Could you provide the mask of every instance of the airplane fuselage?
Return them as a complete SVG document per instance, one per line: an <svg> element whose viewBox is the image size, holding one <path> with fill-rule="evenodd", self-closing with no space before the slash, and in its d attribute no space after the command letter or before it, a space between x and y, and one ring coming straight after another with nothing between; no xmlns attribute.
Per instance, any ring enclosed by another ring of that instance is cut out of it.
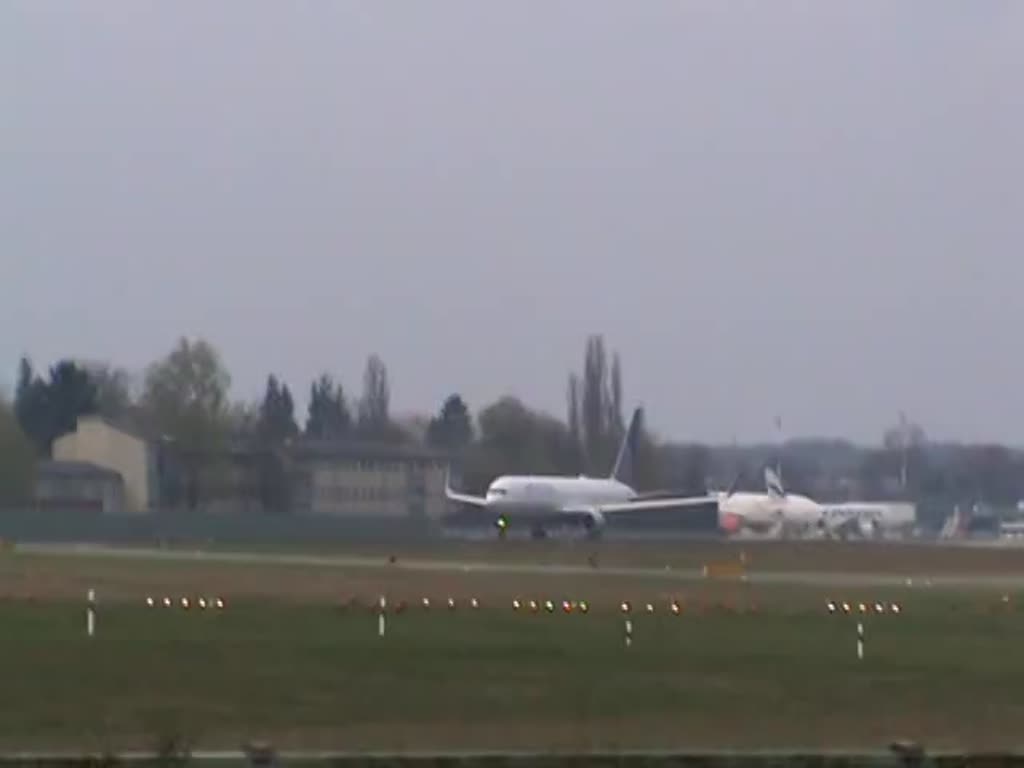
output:
<svg viewBox="0 0 1024 768"><path fill-rule="evenodd" d="M608 477L563 476L555 475L503 475L492 481L483 497L453 490L446 477L445 494L450 501L484 510L493 517L500 531L504 532L510 522L517 520L521 523L528 521L535 534L543 535L547 526L581 525L593 535L598 535L608 519L641 519L652 515L685 516L695 509L717 504L717 500L709 497L678 497L642 498L628 484L636 442L640 433L642 409L637 407L620 444L616 460Z"/></svg>
<svg viewBox="0 0 1024 768"><path fill-rule="evenodd" d="M911 527L916 521L916 506L911 502L862 502L855 501L823 505L827 527L831 529L850 528L857 530L863 535L872 535L877 532L884 532Z"/></svg>
<svg viewBox="0 0 1024 768"><path fill-rule="evenodd" d="M732 533L744 528L755 530L770 530L779 526L789 526L799 528L819 528L823 524L824 510L822 506L808 497L797 494L788 494L780 497L762 493L737 492L731 495L719 493L719 514L721 526L725 531Z"/></svg>
<svg viewBox="0 0 1024 768"><path fill-rule="evenodd" d="M484 497L488 508L503 514L513 515L530 511L543 512L556 512L566 508L624 502L636 498L636 492L626 484L610 478L571 477L532 475L528 476L503 476L496 479L490 484Z"/></svg>

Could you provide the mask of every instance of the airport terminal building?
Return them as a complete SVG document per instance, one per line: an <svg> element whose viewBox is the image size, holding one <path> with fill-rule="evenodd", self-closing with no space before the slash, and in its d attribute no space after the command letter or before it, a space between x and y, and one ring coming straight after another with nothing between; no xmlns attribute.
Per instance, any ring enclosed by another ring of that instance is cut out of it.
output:
<svg viewBox="0 0 1024 768"><path fill-rule="evenodd" d="M76 430L55 440L52 461L43 463L37 472L36 504L86 507L102 512L136 515L179 508L226 514L263 514L264 491L271 467L287 482L290 514L314 516L441 520L447 509L443 486L448 457L425 447L348 441L296 440L275 452L244 441L233 441L214 454L185 456L170 442L98 416L79 417ZM206 491L201 500L189 499L189 489L177 482L185 465L200 467L199 476Z"/></svg>

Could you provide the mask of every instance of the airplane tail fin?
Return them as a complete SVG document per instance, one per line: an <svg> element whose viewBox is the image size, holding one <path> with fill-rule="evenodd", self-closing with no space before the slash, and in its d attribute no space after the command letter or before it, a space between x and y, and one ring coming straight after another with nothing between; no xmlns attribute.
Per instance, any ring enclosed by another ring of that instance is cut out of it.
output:
<svg viewBox="0 0 1024 768"><path fill-rule="evenodd" d="M735 494L742 476L742 471L737 471L733 476L731 481L724 491L709 482L705 484L705 491L708 496L724 496L724 498L729 498Z"/></svg>
<svg viewBox="0 0 1024 768"><path fill-rule="evenodd" d="M785 497L786 493L783 487L781 479L776 471L770 467L766 467L764 471L767 491L768 496L772 498L781 498Z"/></svg>
<svg viewBox="0 0 1024 768"><path fill-rule="evenodd" d="M958 538L963 535L966 528L964 518L959 506L956 506L951 514L946 520L939 534L939 538L946 539Z"/></svg>
<svg viewBox="0 0 1024 768"><path fill-rule="evenodd" d="M733 480L728 487L726 493L727 498L732 496L735 492L737 488L742 475L742 471L737 471L734 476Z"/></svg>
<svg viewBox="0 0 1024 768"><path fill-rule="evenodd" d="M631 484L637 447L642 421L643 412L641 407L637 407L634 411L627 430L624 435L618 451L617 457L611 473L609 477L627 485Z"/></svg>

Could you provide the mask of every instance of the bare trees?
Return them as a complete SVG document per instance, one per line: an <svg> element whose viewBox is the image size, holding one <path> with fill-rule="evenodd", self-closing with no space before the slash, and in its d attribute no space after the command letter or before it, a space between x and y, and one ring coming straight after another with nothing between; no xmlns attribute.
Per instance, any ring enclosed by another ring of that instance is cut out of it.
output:
<svg viewBox="0 0 1024 768"><path fill-rule="evenodd" d="M573 441L580 470L592 475L603 475L609 471L625 432L623 377L621 357L614 351L609 358L602 335L591 335L586 342L582 374L570 373L567 386L568 432ZM637 455L633 457L636 482L646 484L657 483L657 451L647 431L642 428L637 443Z"/></svg>
<svg viewBox="0 0 1024 768"><path fill-rule="evenodd" d="M184 474L181 483L168 481L162 492L172 504L182 500L190 507L195 507L206 493L202 477L209 477L209 457L218 455L227 436L230 412L228 398L230 377L216 349L206 341L182 338L167 356L151 365L147 371L141 403L145 421L150 429L172 443Z"/></svg>

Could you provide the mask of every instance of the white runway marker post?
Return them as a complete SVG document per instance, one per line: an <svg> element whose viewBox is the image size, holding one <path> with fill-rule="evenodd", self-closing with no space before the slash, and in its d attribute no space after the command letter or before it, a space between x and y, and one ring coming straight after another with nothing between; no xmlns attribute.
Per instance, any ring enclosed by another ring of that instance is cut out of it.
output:
<svg viewBox="0 0 1024 768"><path fill-rule="evenodd" d="M863 660L864 656L864 627L862 622L858 622L857 627L857 656L859 660Z"/></svg>
<svg viewBox="0 0 1024 768"><path fill-rule="evenodd" d="M386 629L386 598L382 595L379 600L378 633L379 637L384 637Z"/></svg>
<svg viewBox="0 0 1024 768"><path fill-rule="evenodd" d="M91 638L95 633L95 589L89 588L87 595L87 608L86 612L87 622L87 636Z"/></svg>
<svg viewBox="0 0 1024 768"><path fill-rule="evenodd" d="M632 623L630 619L625 619L625 646L627 649L631 647L632 643Z"/></svg>

